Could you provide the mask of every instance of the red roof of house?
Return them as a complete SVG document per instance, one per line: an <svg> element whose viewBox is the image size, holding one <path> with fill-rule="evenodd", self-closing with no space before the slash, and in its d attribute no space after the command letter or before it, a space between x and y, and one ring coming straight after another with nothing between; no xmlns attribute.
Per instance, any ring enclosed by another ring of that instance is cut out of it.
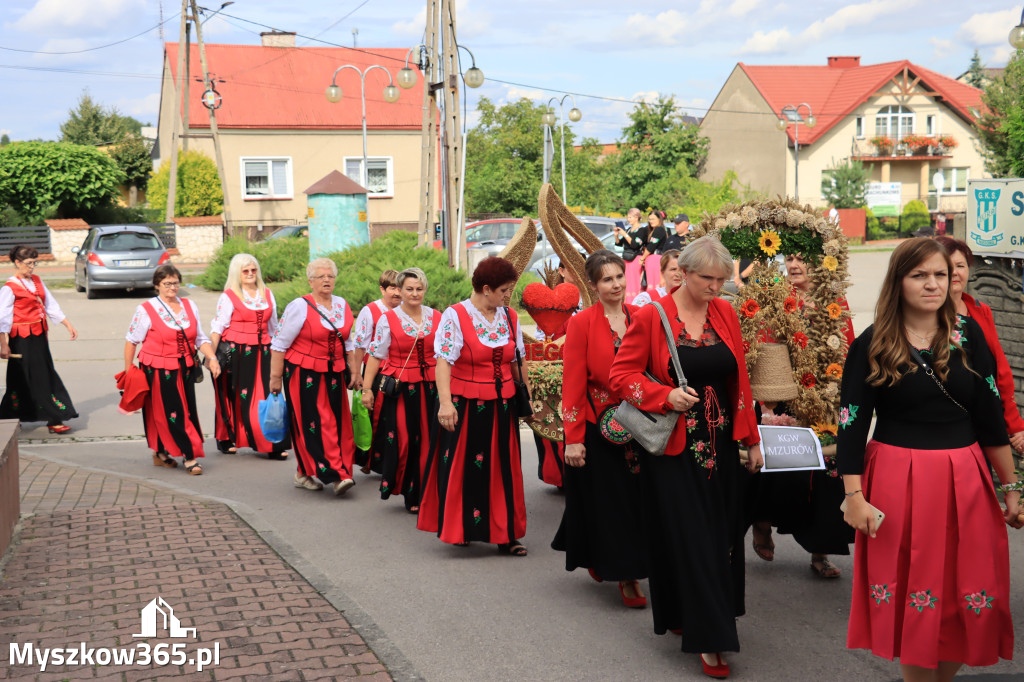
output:
<svg viewBox="0 0 1024 682"><path fill-rule="evenodd" d="M933 92L956 113L970 123L975 117L969 109L981 110L981 90L904 60L860 67L858 58L837 58L831 66L753 66L739 63L739 67L746 73L773 111L778 112L786 105L808 104L818 123L813 129L802 126L800 132L801 144L813 143L907 68L911 84L915 78L920 78L919 87ZM787 131L790 140L794 140L794 127L790 126ZM805 108L800 108L800 114L806 116Z"/></svg>
<svg viewBox="0 0 1024 682"><path fill-rule="evenodd" d="M222 106L216 111L218 128L287 129L361 129L360 78L352 69L344 69L338 74L336 83L343 89L342 101L330 103L324 96L335 69L344 64L356 66L361 71L374 64L386 67L393 79L405 63L407 49L371 48L364 51L345 48L303 47L267 47L255 45L206 44L206 53L210 72L217 80L216 88L222 97ZM408 90L400 89L400 100L389 104L383 100L383 89L388 83L387 76L379 69L372 69L366 76L366 113L368 129L417 129L421 128L423 79L412 60L409 65L418 73L416 85ZM201 65L198 47L193 43L190 50L189 125L195 128L209 127L208 113L201 101L203 90ZM172 75L177 73L178 43L165 43L165 53Z"/></svg>

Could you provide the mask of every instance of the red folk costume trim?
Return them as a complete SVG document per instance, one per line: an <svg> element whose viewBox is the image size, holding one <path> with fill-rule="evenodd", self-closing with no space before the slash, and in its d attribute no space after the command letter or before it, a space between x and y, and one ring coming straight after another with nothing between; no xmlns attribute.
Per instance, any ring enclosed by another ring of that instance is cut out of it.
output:
<svg viewBox="0 0 1024 682"><path fill-rule="evenodd" d="M609 383L615 392L645 410L662 413L670 409L667 399L674 385L667 372L667 362L651 362L651 358L669 358L669 351L659 316L653 306L647 305L636 312L609 373ZM708 316L711 326L731 351L736 361L738 372L728 381L729 395L728 408L732 422L732 438L750 446L760 442L751 397L749 381L742 346L742 338L738 319L731 305L720 299L714 299L709 303ZM673 456L681 454L686 446L686 419L680 419L670 437L665 454ZM658 298L668 317L674 338L678 338L683 325L677 320L678 311L672 295ZM643 375L646 369L661 383L653 382Z"/></svg>
<svg viewBox="0 0 1024 682"><path fill-rule="evenodd" d="M1012 434L1024 431L1024 423L1015 400L1015 391L1013 375L1004 352L999 341L993 315L990 308L985 304L977 301L965 292L962 297L967 309L968 315L977 322L982 329L987 344L996 361L996 382L1004 410L1004 417L1008 432Z"/></svg>
<svg viewBox="0 0 1024 682"><path fill-rule="evenodd" d="M435 334L440 324L441 313L436 310L432 311L431 330L425 337L417 338L410 336L403 330L402 321L394 310L390 310L382 315L388 322L390 334L390 343L383 373L392 376L405 383L415 383L425 381L434 382L435 378L436 359L433 351Z"/></svg>
<svg viewBox="0 0 1024 682"><path fill-rule="evenodd" d="M326 328L318 311L313 306L317 305L310 294L302 298L313 304L306 306L306 318L302 328L292 343L285 356L286 360L301 367L322 373L331 370L342 373L346 366L346 353L343 339L339 339L333 329ZM344 338L348 339L354 320L350 307L346 301L344 309L344 323L337 328Z"/></svg>
<svg viewBox="0 0 1024 682"><path fill-rule="evenodd" d="M517 316L514 310L509 309L510 315L510 342L499 348L492 348L485 345L479 340L470 315L461 302L453 306L457 314L463 339L463 344L459 360L451 368L451 393L462 397L492 400L499 398L510 399L515 393L515 387L512 380L511 363L515 358L515 352L518 324ZM501 394L499 397L496 385L500 378Z"/></svg>
<svg viewBox="0 0 1024 682"><path fill-rule="evenodd" d="M572 318L567 325L565 347L572 350L563 354L563 424L566 444L584 443L587 421L596 425L598 415L604 408L618 403L620 399L610 386L609 373L616 356L613 333L600 304L595 303ZM629 314L631 327L640 308L632 305L623 305ZM593 409L587 398L588 391L593 404Z"/></svg>
<svg viewBox="0 0 1024 682"><path fill-rule="evenodd" d="M141 364L160 369L179 369L179 358L184 357L186 366L190 367L194 364L193 353L197 336L198 320L191 306L185 301L181 302L190 322L190 326L183 330L167 326L152 303L148 301L141 305L150 319L150 328L141 345L138 358Z"/></svg>
<svg viewBox="0 0 1024 682"><path fill-rule="evenodd" d="M270 290L266 289L266 300L268 308L261 310L253 310L246 306L234 291L228 289L224 291L232 303L233 309L229 325L222 334L222 339L239 344L256 345L268 344L270 340L269 329L269 322L274 301Z"/></svg>
<svg viewBox="0 0 1024 682"><path fill-rule="evenodd" d="M48 324L45 312L45 290L39 277L35 275L30 276L36 290L35 294L22 284L8 281L4 284L12 289L14 297L13 319L10 337L23 337L44 335L48 329Z"/></svg>

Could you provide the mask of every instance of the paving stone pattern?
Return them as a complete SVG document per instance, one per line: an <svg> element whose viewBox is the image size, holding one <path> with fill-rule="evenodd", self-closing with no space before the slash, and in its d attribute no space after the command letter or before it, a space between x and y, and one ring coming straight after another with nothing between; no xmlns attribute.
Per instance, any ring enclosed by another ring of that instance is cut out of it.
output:
<svg viewBox="0 0 1024 682"><path fill-rule="evenodd" d="M22 477L23 512L36 512L24 519L19 539L8 555L0 588L0 679L75 680L309 680L357 677L361 680L391 680L385 668L345 618L226 506L99 474L85 472L25 458ZM220 663L197 673L194 665L62 666L40 673L37 666L10 666L8 646L12 642L43 648L108 648L183 642L188 656L219 641ZM140 609L157 596L163 597L186 628L197 628L194 639L132 638L141 630Z"/></svg>

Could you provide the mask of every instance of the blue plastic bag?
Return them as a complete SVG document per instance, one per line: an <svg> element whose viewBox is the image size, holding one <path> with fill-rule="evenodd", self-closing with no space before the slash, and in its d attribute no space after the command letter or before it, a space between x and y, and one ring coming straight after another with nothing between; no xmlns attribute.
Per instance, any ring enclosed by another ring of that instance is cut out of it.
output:
<svg viewBox="0 0 1024 682"><path fill-rule="evenodd" d="M272 443L278 443L285 439L288 429L288 409L283 395L271 393L265 400L258 401L258 414L260 426L265 438Z"/></svg>

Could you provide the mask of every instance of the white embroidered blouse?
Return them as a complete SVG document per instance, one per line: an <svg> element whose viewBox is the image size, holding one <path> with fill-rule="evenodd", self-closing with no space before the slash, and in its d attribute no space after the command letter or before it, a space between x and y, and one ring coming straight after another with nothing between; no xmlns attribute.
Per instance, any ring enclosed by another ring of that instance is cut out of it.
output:
<svg viewBox="0 0 1024 682"><path fill-rule="evenodd" d="M428 336L433 330L433 318L434 310L426 306L421 306L421 325L416 325L412 318L399 305L392 310L397 313L403 330L408 337L421 338ZM387 360L391 339L391 332L390 325L383 315L378 321L373 339L369 347L369 353L374 357L380 360Z"/></svg>
<svg viewBox="0 0 1024 682"><path fill-rule="evenodd" d="M509 322L502 307L496 310L493 321L488 322L468 299L456 305L463 305L470 315L478 340L487 347L496 348L507 344L511 334ZM442 315L439 331L435 334L434 349L436 358L443 359L452 365L458 360L464 343L462 332L455 306L450 306ZM521 325L517 324L516 335L516 345L522 358L525 354Z"/></svg>
<svg viewBox="0 0 1024 682"><path fill-rule="evenodd" d="M652 302L653 298L649 292L650 291L644 291L637 295L632 301L632 305L639 307L642 307ZM657 287L656 291L659 297L663 297L668 293L665 287Z"/></svg>
<svg viewBox="0 0 1024 682"><path fill-rule="evenodd" d="M10 333L13 324L14 294L10 287L2 286L0 290L0 333ZM44 309L47 316L55 323L61 323L66 317L47 287L42 283L45 303ZM8 281L13 282L16 286L21 285L31 292L36 293L35 287L32 279L22 279L16 276L11 276Z"/></svg>
<svg viewBox="0 0 1024 682"><path fill-rule="evenodd" d="M356 319L353 332L355 347L369 352L370 345L375 333L373 323L372 310L371 306L375 306L383 315L388 309L381 300L379 299L363 307Z"/></svg>
<svg viewBox="0 0 1024 682"><path fill-rule="evenodd" d="M200 319L197 305L190 299L177 299L181 310L176 314L157 297L153 297L148 301L156 311L161 322L167 327L176 331L189 328L191 324L189 317L186 312L185 305L190 306L198 323ZM141 303L137 308L131 321L126 338L129 343L140 344L145 339L153 322ZM199 323L196 330L197 335L195 344L197 348L210 341L203 331Z"/></svg>
<svg viewBox="0 0 1024 682"><path fill-rule="evenodd" d="M276 351L283 352L287 351L301 330L306 319L309 308L305 298L299 297L289 303L281 317L271 343L271 349ZM345 314L348 304L342 297L332 295L332 308L329 310L317 303L318 310L329 318L330 323L318 315L319 323L326 329L333 332L335 328L340 330L345 321ZM352 351L355 347L353 335L351 331L344 342L345 352Z"/></svg>

